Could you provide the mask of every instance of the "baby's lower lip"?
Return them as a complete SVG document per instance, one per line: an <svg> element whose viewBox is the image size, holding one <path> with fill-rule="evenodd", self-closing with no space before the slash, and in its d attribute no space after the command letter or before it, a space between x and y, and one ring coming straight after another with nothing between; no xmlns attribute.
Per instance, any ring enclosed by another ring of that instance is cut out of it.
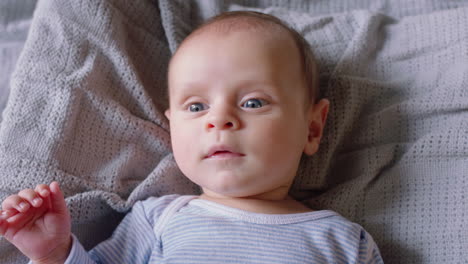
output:
<svg viewBox="0 0 468 264"><path fill-rule="evenodd" d="M213 154L206 157L207 158L216 158L223 159L232 158L241 157L245 155L240 153L236 153L225 151L221 152L217 152Z"/></svg>

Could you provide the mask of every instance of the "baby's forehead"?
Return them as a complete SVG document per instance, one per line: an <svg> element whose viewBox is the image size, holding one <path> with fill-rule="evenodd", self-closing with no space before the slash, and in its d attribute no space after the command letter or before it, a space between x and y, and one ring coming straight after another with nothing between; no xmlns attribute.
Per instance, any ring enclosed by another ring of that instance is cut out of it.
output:
<svg viewBox="0 0 468 264"><path fill-rule="evenodd" d="M174 74L179 74L181 68L174 65L180 65L179 62L184 66L189 60L191 63L200 62L210 65L215 64L218 59L227 58L224 62L235 62L247 57L252 59L255 58L254 62L259 62L259 68L266 68L265 71L273 70L271 65L275 65L275 71L281 68L281 65L301 65L300 53L292 37L288 36L287 32L275 33L277 29L273 29L269 32L262 30L253 30L246 25L242 26L237 25L233 28L228 25L221 25L221 28L214 24L213 27L205 30L196 32L183 42L172 59L169 71L171 72L171 68L178 69ZM230 56L226 54L234 54L236 55ZM266 63L261 65L259 61ZM211 59L202 59L207 57Z"/></svg>
<svg viewBox="0 0 468 264"><path fill-rule="evenodd" d="M247 41L243 42L239 49L248 49L248 45L252 45L252 43L264 43L266 49L271 49L274 47L280 47L289 51L289 54L295 50L299 53L298 48L292 35L284 27L273 22L260 18L245 16L235 16L208 22L191 33L180 45L176 51L170 62L169 68L169 72L171 72L172 65L178 56L182 60L193 57L192 54L198 50L190 48L196 46L218 45L220 43L215 40L223 40L227 38L232 34L246 34L245 38L252 41ZM288 56L289 59L297 59L297 56ZM186 55L188 51L188 58Z"/></svg>
<svg viewBox="0 0 468 264"><path fill-rule="evenodd" d="M200 31L209 31L222 33L226 33L240 31L258 32L275 33L286 33L286 29L282 26L270 20L255 17L247 16L232 16L234 17L223 18L221 17L215 20L208 22L193 32Z"/></svg>
<svg viewBox="0 0 468 264"><path fill-rule="evenodd" d="M264 38L270 41L281 41L287 39L294 41L292 36L287 29L280 25L269 20L255 17L245 16L234 16L236 17L220 18L209 22L203 25L191 33L183 42L188 42L189 40L197 37L204 38L219 36L225 36L232 33L252 33L253 36L260 38Z"/></svg>

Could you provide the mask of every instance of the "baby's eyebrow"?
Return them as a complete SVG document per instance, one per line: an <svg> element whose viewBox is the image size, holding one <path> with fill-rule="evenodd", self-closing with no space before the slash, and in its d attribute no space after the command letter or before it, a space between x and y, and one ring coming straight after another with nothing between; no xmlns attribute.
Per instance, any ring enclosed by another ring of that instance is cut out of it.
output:
<svg viewBox="0 0 468 264"><path fill-rule="evenodd" d="M173 100L173 102L177 105L182 105L186 103L190 98L199 97L203 97L203 95L207 92L206 85L206 84L199 82L186 82L182 83L177 83L173 84L170 88L170 96Z"/></svg>
<svg viewBox="0 0 468 264"><path fill-rule="evenodd" d="M185 82L183 83L177 83L173 84L170 88L170 90L173 95L174 96L187 98L185 97L190 96L200 94L206 91L206 84L205 84L198 82Z"/></svg>
<svg viewBox="0 0 468 264"><path fill-rule="evenodd" d="M262 80L258 80L246 79L248 80L241 81L239 85L239 88L248 88L254 86L258 87L259 86L275 86L269 81Z"/></svg>
<svg viewBox="0 0 468 264"><path fill-rule="evenodd" d="M206 88L213 84L209 84L207 83L196 81L191 81L185 83L177 84L177 89L184 89L181 91L200 92L206 91ZM270 81L262 80L250 79L246 79L237 82L236 87L241 89L253 87L271 87L275 85Z"/></svg>

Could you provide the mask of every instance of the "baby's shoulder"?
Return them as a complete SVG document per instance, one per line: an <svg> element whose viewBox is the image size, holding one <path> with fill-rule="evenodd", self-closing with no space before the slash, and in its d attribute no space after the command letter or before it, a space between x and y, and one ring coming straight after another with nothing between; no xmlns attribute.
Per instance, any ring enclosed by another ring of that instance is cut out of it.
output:
<svg viewBox="0 0 468 264"><path fill-rule="evenodd" d="M167 195L159 197L150 197L144 200L136 202L131 211L143 211L148 219L153 219L157 218L161 215L166 211L177 212L180 208L184 206L191 200L198 196L192 195L188 195L170 194L172 195Z"/></svg>
<svg viewBox="0 0 468 264"><path fill-rule="evenodd" d="M145 206L155 207L156 206L164 206L164 207L171 203L173 201L182 196L184 195L174 194L169 194L171 195L166 195L158 197L153 196L149 197L144 200L139 201L135 204L140 203Z"/></svg>
<svg viewBox="0 0 468 264"><path fill-rule="evenodd" d="M132 210L133 213L143 213L147 219L151 222L159 217L168 206L172 203L178 199L186 196L177 194L173 194L169 195L165 195L160 197L150 197L144 200L138 201L133 205Z"/></svg>
<svg viewBox="0 0 468 264"><path fill-rule="evenodd" d="M329 212L329 214L322 218L318 218L313 225L308 225L311 229L318 228L328 233L354 234L355 235L360 236L361 232L365 231L362 226L352 221L333 211L329 210L325 210L322 212Z"/></svg>

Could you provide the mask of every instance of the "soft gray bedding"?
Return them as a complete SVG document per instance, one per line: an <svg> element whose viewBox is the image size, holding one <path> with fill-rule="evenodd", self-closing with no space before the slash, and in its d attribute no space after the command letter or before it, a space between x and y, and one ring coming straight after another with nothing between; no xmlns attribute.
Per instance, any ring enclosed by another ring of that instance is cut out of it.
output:
<svg viewBox="0 0 468 264"><path fill-rule="evenodd" d="M23 188L54 180L60 181L65 189L73 220L73 231L88 249L109 236L123 215L136 200L173 193L196 193L199 189L181 175L171 155L167 120L162 113L166 107L166 67L171 53L196 24L213 15L225 10L252 9L273 14L288 22L302 33L314 48L321 66L321 91L333 103L323 143L317 156L303 159L292 194L315 208L330 208L363 225L374 236L386 263L464 263L468 261L468 205L466 191L468 187L468 5L460 1L351 1L343 0L321 1L176 1L172 0L148 1L101 0L66 1L49 0L38 2L28 37L11 80L11 92L0 129L0 199ZM26 260L0 237L0 263L21 263Z"/></svg>
<svg viewBox="0 0 468 264"><path fill-rule="evenodd" d="M6 105L10 89L9 82L17 60L25 42L32 18L32 14L37 0L2 0L0 3L0 114ZM0 115L0 123L2 119Z"/></svg>

